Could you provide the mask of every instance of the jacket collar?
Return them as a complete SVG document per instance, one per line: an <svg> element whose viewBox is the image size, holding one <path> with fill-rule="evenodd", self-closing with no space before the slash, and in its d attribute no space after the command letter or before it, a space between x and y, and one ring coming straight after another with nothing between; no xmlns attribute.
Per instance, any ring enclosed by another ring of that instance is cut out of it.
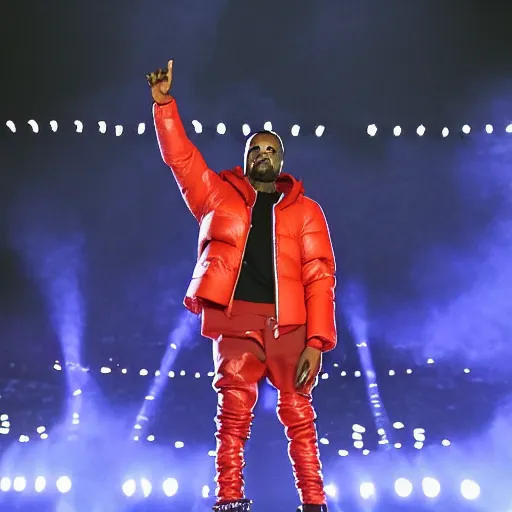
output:
<svg viewBox="0 0 512 512"><path fill-rule="evenodd" d="M239 166L232 169L220 172L220 177L234 187L243 198L247 205L252 206L256 200L256 192L244 174L243 169ZM277 191L285 195L276 206L276 208L282 209L294 203L299 197L304 195L304 188L302 182L295 179L292 175L282 172L276 182L276 187Z"/></svg>

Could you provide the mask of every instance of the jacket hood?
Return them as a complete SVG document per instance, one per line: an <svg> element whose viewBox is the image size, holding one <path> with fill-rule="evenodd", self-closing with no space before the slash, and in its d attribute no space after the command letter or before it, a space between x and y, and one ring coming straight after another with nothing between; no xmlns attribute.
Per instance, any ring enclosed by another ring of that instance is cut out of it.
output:
<svg viewBox="0 0 512 512"><path fill-rule="evenodd" d="M248 205L253 205L256 199L256 192L245 175L242 167L238 166L230 170L224 170L219 173L220 177L232 185L244 199ZM284 208L294 203L300 197L304 195L304 189L302 181L295 179L292 175L285 173L281 173L276 181L276 187L277 191L283 193L284 197L277 205L278 208Z"/></svg>

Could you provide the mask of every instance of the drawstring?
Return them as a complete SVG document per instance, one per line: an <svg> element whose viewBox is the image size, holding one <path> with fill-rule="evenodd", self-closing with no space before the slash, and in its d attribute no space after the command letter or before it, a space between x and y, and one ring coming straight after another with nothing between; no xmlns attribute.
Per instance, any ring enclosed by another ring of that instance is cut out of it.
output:
<svg viewBox="0 0 512 512"><path fill-rule="evenodd" d="M272 317L269 317L268 320L269 327L273 322L272 332L273 332L274 339L277 339L279 336L279 326L278 326L276 318Z"/></svg>

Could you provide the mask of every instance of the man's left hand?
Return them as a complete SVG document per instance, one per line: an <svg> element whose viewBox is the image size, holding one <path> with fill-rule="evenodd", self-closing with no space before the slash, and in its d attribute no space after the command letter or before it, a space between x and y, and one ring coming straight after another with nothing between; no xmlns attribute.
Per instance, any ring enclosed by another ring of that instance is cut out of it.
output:
<svg viewBox="0 0 512 512"><path fill-rule="evenodd" d="M310 347L306 347L299 358L296 374L296 380L295 384L298 392L302 390L315 379L320 368L322 352L316 348Z"/></svg>

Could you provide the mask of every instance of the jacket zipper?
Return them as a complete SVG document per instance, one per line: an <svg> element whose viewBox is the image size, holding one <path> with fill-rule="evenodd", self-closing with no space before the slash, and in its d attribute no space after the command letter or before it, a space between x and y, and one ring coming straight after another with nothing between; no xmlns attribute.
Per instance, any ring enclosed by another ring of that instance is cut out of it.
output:
<svg viewBox="0 0 512 512"><path fill-rule="evenodd" d="M249 220L249 224L246 235L245 240L244 246L237 276L233 289L226 313L227 317L231 316L232 309L234 297L240 276L242 269L243 264L248 240L251 228L252 228L252 214L254 203L253 206L248 208Z"/></svg>
<svg viewBox="0 0 512 512"><path fill-rule="evenodd" d="M284 194L282 194L276 204L274 204L272 209L273 215L273 227L272 231L273 243L273 257L274 279L274 294L275 298L276 318L276 322L274 328L274 338L279 338L279 291L278 278L277 255L277 242L276 221L276 217L275 213L276 207L284 197Z"/></svg>

